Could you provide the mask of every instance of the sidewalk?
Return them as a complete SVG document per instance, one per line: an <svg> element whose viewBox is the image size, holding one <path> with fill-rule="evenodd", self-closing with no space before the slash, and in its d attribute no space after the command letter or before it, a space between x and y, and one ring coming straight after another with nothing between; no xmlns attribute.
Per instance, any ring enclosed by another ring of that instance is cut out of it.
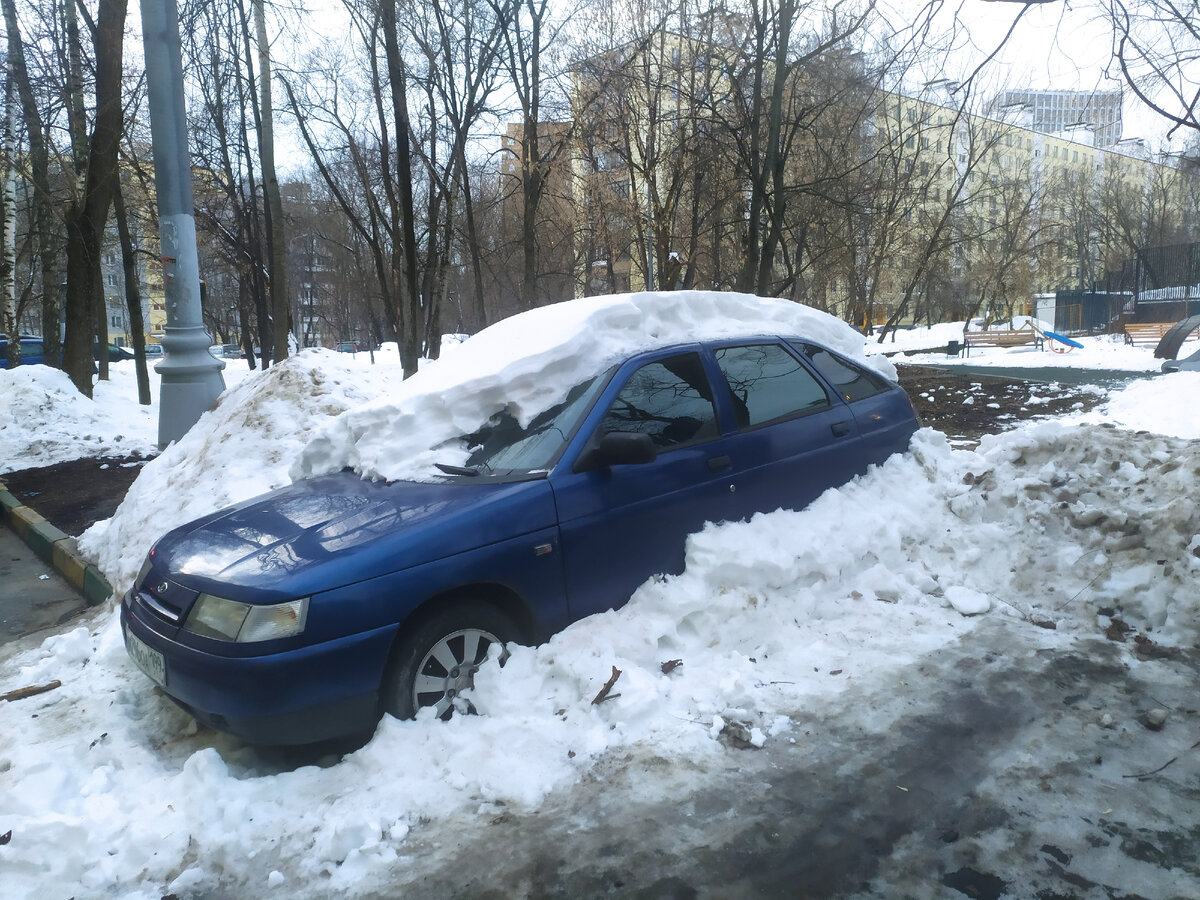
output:
<svg viewBox="0 0 1200 900"><path fill-rule="evenodd" d="M112 591L98 570L80 558L73 539L55 527L9 492L0 479L0 509L5 523L0 526L0 644L63 622L83 612L88 606L102 603Z"/></svg>

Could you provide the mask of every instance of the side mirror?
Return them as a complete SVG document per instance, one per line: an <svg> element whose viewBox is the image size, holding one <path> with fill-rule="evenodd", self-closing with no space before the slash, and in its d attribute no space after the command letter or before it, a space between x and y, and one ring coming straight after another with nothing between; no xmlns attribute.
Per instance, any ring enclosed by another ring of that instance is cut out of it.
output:
<svg viewBox="0 0 1200 900"><path fill-rule="evenodd" d="M650 435L640 433L612 432L604 435L597 440L593 439L580 455L573 468L576 473L619 465L645 464L655 460L657 453Z"/></svg>

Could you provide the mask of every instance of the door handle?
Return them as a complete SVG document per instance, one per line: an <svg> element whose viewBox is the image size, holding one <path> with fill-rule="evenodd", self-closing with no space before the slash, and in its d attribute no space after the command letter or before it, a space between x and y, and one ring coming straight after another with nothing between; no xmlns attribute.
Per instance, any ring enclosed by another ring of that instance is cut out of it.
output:
<svg viewBox="0 0 1200 900"><path fill-rule="evenodd" d="M844 421L831 424L831 430L834 436L839 437L844 436L850 432L850 424L845 421Z"/></svg>
<svg viewBox="0 0 1200 900"><path fill-rule="evenodd" d="M707 459L707 465L710 471L716 471L727 468L731 465L731 458L727 455L722 455Z"/></svg>

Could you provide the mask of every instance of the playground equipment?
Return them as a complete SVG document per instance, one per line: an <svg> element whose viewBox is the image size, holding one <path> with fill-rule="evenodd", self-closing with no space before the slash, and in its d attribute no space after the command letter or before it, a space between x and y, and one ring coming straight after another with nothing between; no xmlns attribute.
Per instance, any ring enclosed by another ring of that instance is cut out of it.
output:
<svg viewBox="0 0 1200 900"><path fill-rule="evenodd" d="M1084 345L1068 337L1044 328L1040 325L1036 319L1029 319L1032 328L1053 352L1061 354L1068 353L1075 349L1082 349Z"/></svg>
<svg viewBox="0 0 1200 900"><path fill-rule="evenodd" d="M1176 358L1184 342L1193 332L1200 328L1200 315L1195 315L1184 319L1174 325L1163 337L1156 348L1154 357L1164 359L1161 368L1163 372L1188 371L1200 371L1200 350L1181 360Z"/></svg>
<svg viewBox="0 0 1200 900"><path fill-rule="evenodd" d="M1071 352L1074 349L1082 349L1083 345L1075 340L1052 331L1043 331L1044 336L1049 342L1048 346L1054 352L1062 354Z"/></svg>

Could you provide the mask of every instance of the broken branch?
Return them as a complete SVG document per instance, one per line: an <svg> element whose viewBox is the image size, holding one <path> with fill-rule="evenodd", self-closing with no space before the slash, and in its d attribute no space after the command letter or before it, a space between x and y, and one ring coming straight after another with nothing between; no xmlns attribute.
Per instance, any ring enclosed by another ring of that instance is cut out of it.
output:
<svg viewBox="0 0 1200 900"><path fill-rule="evenodd" d="M610 692L622 673L622 672L613 665L611 676L596 696L592 701L592 705L598 704L619 695L614 695L610 696Z"/></svg>

